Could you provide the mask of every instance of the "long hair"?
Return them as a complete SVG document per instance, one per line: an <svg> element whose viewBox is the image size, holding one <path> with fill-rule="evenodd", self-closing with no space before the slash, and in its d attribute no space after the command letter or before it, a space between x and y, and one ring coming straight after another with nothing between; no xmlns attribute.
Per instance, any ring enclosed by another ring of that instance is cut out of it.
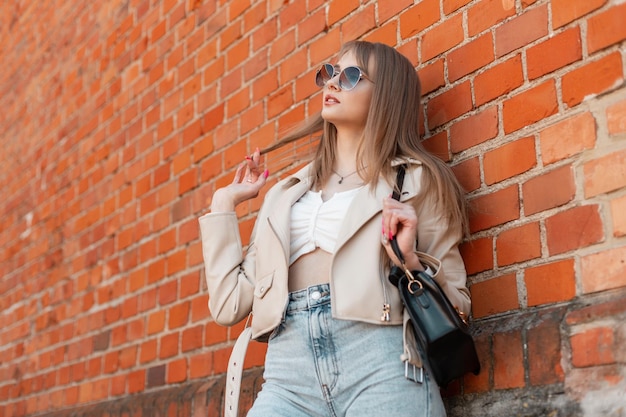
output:
<svg viewBox="0 0 626 417"><path fill-rule="evenodd" d="M433 197L444 218L451 224L460 224L466 235L468 229L465 193L450 169L443 161L427 152L419 139L419 111L421 92L421 85L416 72L409 60L393 48L381 43L372 43L364 41L352 41L345 44L338 53L338 59L348 52L353 52L359 66L374 82L373 91L364 132L357 149L357 159L359 174L366 184L375 185L381 175L392 185L395 178L395 171L390 162L397 158L413 158L421 161L424 167L424 186L427 190L432 188L436 193ZM312 178L314 185L321 186L330 178L335 160L337 131L332 124L323 120L319 113L285 136L279 142L262 151L265 153L301 138L322 132L313 161Z"/></svg>

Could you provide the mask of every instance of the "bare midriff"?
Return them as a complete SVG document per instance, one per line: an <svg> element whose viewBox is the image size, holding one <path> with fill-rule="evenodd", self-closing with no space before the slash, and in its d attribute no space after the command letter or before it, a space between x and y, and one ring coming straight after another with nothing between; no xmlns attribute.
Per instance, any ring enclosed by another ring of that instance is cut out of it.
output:
<svg viewBox="0 0 626 417"><path fill-rule="evenodd" d="M330 270L332 254L317 247L314 251L301 256L290 266L289 271L288 287L290 292L301 290L313 285L328 283L330 278Z"/></svg>

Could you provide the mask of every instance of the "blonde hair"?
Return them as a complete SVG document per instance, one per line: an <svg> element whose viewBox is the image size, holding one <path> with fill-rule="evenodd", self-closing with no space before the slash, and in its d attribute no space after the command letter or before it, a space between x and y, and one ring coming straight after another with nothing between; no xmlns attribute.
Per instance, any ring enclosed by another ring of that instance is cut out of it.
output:
<svg viewBox="0 0 626 417"><path fill-rule="evenodd" d="M373 43L362 41L352 41L345 44L338 53L338 58L349 52L353 52L359 67L374 81L374 86L364 133L358 148L357 157L359 173L366 184L375 185L381 175L392 185L395 180L395 170L391 165L391 161L397 158L404 159L412 158L421 161L425 169L424 184L425 189L434 189L436 193L435 201L444 218L451 224L460 224L467 235L468 227L465 193L451 170L443 161L427 152L419 139L419 109L421 94L421 86L416 71L408 59L391 47L380 43ZM337 131L333 125L323 120L320 113L306 121L275 144L262 151L266 153L301 138L322 131L313 162L312 177L313 185L320 186L330 178L335 160ZM376 68L369 68L372 61Z"/></svg>

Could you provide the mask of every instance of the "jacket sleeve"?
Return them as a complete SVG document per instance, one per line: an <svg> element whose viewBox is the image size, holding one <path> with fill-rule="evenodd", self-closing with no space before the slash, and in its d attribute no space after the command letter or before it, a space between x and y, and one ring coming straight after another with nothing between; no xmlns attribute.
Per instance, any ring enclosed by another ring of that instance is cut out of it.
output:
<svg viewBox="0 0 626 417"><path fill-rule="evenodd" d="M471 306L470 293L466 286L467 277L463 260L458 247L462 236L461 224L450 225L448 221L440 215L440 211L436 206L432 194L417 199L416 209L418 222L417 239L417 251L425 253L439 260L440 266L435 272L434 278L446 294L453 305L469 316Z"/></svg>
<svg viewBox="0 0 626 417"><path fill-rule="evenodd" d="M246 318L252 308L254 288L254 266L255 252L254 243L250 245L244 258L238 222L235 212L228 212L224 213L209 213L199 218L206 280L209 294L209 308L214 319L218 324L226 326L232 325Z"/></svg>

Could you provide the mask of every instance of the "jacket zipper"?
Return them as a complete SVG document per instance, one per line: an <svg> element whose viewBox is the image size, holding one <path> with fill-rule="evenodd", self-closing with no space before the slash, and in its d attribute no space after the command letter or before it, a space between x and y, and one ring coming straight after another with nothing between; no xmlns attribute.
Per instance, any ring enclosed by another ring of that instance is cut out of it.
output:
<svg viewBox="0 0 626 417"><path fill-rule="evenodd" d="M388 297L387 288L385 284L385 278L383 257L381 253L381 262L379 262L379 277L381 282L383 293L383 300L382 313L380 319L383 322L390 322L390 317L391 309Z"/></svg>

